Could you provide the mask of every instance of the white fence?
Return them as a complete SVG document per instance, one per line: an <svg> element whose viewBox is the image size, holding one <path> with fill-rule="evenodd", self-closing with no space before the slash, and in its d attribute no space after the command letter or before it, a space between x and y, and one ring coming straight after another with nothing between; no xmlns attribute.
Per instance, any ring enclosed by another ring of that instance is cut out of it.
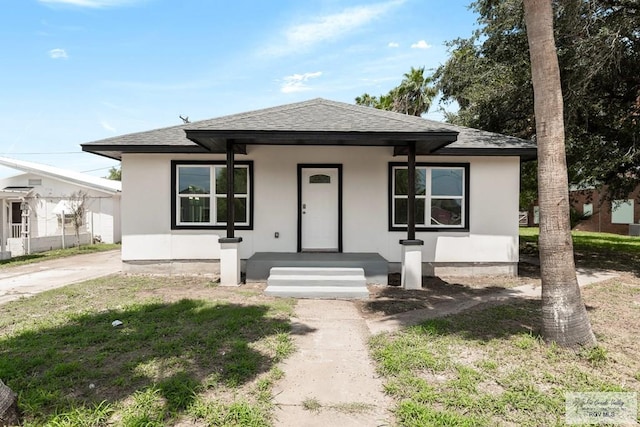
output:
<svg viewBox="0 0 640 427"><path fill-rule="evenodd" d="M28 252L35 253L42 252L55 249L59 249L63 247L62 240L63 236L60 235L56 236L50 236L31 238L29 240L21 238L11 238L7 239L7 250L11 252L11 256L13 257L27 254ZM75 234L67 234L64 238L64 247L70 247L77 245ZM91 237L90 233L80 233L80 244L83 245L91 243Z"/></svg>

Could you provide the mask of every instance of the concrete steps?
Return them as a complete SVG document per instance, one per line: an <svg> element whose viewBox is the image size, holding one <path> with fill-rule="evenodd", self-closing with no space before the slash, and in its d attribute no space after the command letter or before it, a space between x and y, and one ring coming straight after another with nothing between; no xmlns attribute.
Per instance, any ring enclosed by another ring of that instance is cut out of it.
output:
<svg viewBox="0 0 640 427"><path fill-rule="evenodd" d="M293 253L257 252L246 261L246 282L263 282L267 280L273 267L312 267L335 268L363 268L367 283L388 285L388 261L377 253L337 253L305 252Z"/></svg>
<svg viewBox="0 0 640 427"><path fill-rule="evenodd" d="M303 298L336 299L368 299L369 295L363 268L302 267L273 267L270 271L265 292L268 296Z"/></svg>

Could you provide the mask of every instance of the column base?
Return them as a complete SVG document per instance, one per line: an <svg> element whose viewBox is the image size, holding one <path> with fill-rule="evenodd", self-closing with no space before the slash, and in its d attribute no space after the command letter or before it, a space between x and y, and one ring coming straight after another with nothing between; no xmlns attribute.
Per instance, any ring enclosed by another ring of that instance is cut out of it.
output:
<svg viewBox="0 0 640 427"><path fill-rule="evenodd" d="M243 238L219 238L220 250L220 284L223 286L238 286L241 281L241 265L239 251L239 245Z"/></svg>
<svg viewBox="0 0 640 427"><path fill-rule="evenodd" d="M422 289L422 246L424 242L420 240L401 240L402 250L401 284L404 289L411 290L417 290Z"/></svg>

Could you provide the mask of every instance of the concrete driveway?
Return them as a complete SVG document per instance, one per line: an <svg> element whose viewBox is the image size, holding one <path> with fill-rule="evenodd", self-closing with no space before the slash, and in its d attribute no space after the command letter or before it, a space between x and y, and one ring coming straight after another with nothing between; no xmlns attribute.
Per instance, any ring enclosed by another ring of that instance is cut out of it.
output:
<svg viewBox="0 0 640 427"><path fill-rule="evenodd" d="M110 251L79 255L8 268L0 269L0 304L24 297L28 297L44 291L83 281L100 277L121 271L121 258L119 250Z"/></svg>

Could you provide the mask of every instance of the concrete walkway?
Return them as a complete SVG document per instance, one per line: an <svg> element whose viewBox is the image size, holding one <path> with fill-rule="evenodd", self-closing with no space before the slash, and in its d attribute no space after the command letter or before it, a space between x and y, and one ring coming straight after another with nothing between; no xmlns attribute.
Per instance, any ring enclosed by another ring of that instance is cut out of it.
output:
<svg viewBox="0 0 640 427"><path fill-rule="evenodd" d="M382 382L378 377L369 355L367 344L370 334L362 317L352 302L339 300L298 300L293 330L297 352L283 363L284 378L278 382L274 390L275 402L278 408L275 414L276 426L324 427L329 426L351 427L360 426L372 427L390 425L388 411L390 400L383 394ZM305 409L305 402L309 408L319 404L318 410Z"/></svg>
<svg viewBox="0 0 640 427"><path fill-rule="evenodd" d="M0 304L15 300L24 297L29 297L41 292L70 284L100 277L121 271L121 259L119 250L110 251L79 255L0 269Z"/></svg>

